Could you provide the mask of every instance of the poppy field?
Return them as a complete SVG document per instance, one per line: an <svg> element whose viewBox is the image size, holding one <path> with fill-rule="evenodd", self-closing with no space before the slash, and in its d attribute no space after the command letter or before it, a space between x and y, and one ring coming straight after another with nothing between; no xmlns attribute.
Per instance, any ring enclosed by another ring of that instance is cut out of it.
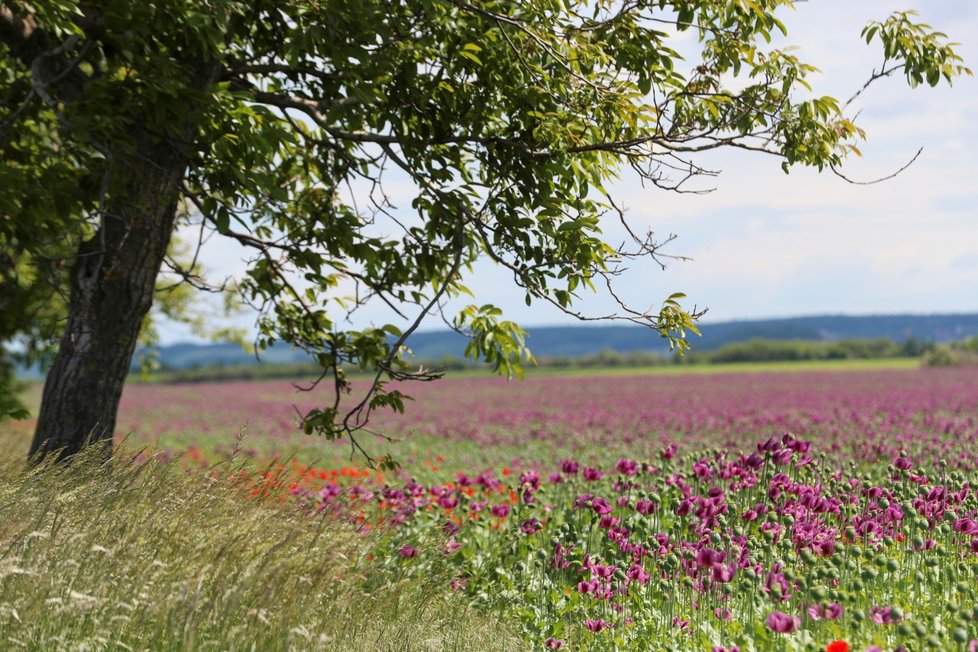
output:
<svg viewBox="0 0 978 652"><path fill-rule="evenodd" d="M166 386L136 385L127 389L120 422L132 467L168 468L227 487L242 505L270 510L294 528L342 532L355 581L347 586L363 596L381 596L406 583L420 583L462 612L496 620L527 649L606 650L761 650L891 651L978 650L978 375L973 368L869 371L558 377L532 376L522 384L469 376L416 387L406 415L381 419L374 425L397 440L369 442L378 453L392 453L402 466L391 472L367 468L344 444L316 441L295 432L296 413L316 399L283 383ZM512 649L513 639L489 636L488 649Z"/></svg>

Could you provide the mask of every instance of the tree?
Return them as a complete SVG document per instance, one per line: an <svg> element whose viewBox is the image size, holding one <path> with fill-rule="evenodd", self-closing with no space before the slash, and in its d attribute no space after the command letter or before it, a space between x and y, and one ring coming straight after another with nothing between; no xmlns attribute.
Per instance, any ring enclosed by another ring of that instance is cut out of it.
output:
<svg viewBox="0 0 978 652"><path fill-rule="evenodd" d="M165 0L161 2L36 0L0 2L0 188L1 237L10 262L1 269L0 302L59 296L61 338L48 374L31 454L73 454L89 441L111 441L119 399L140 330L162 277L238 296L259 310L259 349L280 340L309 352L322 367L320 381L333 389L331 403L304 416L306 430L358 442L372 409L404 407L398 380L432 380L437 374L410 366L405 344L424 318L442 311L447 299L465 294L464 273L481 256L508 269L527 302L546 301L572 314L579 291L607 288L629 258L662 256L661 243L631 227L604 185L621 173L632 173L660 188L683 192L691 178L712 174L695 163L698 152L737 147L782 158L785 171L796 164L836 169L864 135L846 114L848 103L811 95L806 80L814 67L766 43L785 28L777 16L792 0L580 0L252 0ZM866 27L864 38L882 43L885 63L866 83L900 73L913 85L939 83L967 71L945 37L903 12ZM247 277L230 287L211 288L195 269L166 255L174 232L189 225L236 241L253 253ZM468 353L504 373L517 373L527 353L520 328L492 306L472 305L445 319L471 337ZM622 305L615 318L647 325L681 347L696 318L671 295L657 310ZM343 328L343 318L368 301L382 301L410 327ZM616 248L601 238L600 219L606 215L625 224L632 241ZM411 181L411 206L395 208L383 191L390 178ZM692 30L700 39L688 64L671 45L675 33ZM17 335L40 341L25 320L0 321L0 342ZM346 369L352 366L373 373L370 388L352 397ZM29 271L33 286L15 282Z"/></svg>

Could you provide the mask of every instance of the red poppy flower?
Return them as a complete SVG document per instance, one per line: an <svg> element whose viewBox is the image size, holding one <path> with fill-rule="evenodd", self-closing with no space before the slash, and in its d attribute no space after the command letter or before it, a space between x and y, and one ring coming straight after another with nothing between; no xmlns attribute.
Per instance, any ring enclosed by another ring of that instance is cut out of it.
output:
<svg viewBox="0 0 978 652"><path fill-rule="evenodd" d="M844 641L840 640L829 642L826 647L826 652L850 652L850 647L848 643Z"/></svg>

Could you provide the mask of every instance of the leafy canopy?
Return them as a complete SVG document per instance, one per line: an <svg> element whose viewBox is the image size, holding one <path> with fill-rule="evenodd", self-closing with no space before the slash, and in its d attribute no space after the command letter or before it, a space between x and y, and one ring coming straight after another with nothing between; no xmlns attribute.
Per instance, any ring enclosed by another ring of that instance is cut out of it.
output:
<svg viewBox="0 0 978 652"><path fill-rule="evenodd" d="M483 256L510 270L527 303L546 302L586 320L573 306L581 290L614 291L612 282L631 258L663 256L653 235L633 230L607 190L609 181L630 173L659 188L683 192L695 178L714 174L695 162L700 151L734 147L780 157L784 164L834 168L854 153L864 132L845 114L849 103L813 95L807 81L816 68L770 42L786 30L779 16L794 5L790 0L397 0L164 0L160 2L36 0L0 3L0 187L16 189L0 195L0 238L7 253L0 270L0 299L24 315L28 303L60 286L75 245L91 235L98 220L107 152L126 144L135 126L170 138L191 128L190 161L181 184L181 224L237 241L251 253L248 271L241 281L222 288L259 310L259 349L279 340L311 352L335 393L330 404L305 416L306 429L333 437L358 433L375 407L402 409L405 397L391 380L436 378L437 374L411 368L406 339L426 316L441 312L447 300L466 295L465 274ZM911 84L936 84L967 71L946 38L905 12L865 29L866 41L882 43L884 64L866 83L899 73ZM512 375L529 356L521 329L493 306L475 303L444 319L472 337L466 353ZM625 306L611 317L648 325L682 350L698 316L682 308L675 293L658 308ZM348 328L345 318L367 302L385 302L407 327ZM221 73L203 92L189 82L190 63L217 62ZM192 264L171 260L165 273L203 289L210 286ZM622 247L609 243L601 233L602 219L621 220L631 237ZM349 366L374 373L369 390L350 397ZM384 192L390 182L411 187L410 205L395 205ZM696 34L696 49L681 54L673 44L682 31ZM3 320L0 340L31 330L22 323ZM45 50L25 58L25 44L43 37Z"/></svg>

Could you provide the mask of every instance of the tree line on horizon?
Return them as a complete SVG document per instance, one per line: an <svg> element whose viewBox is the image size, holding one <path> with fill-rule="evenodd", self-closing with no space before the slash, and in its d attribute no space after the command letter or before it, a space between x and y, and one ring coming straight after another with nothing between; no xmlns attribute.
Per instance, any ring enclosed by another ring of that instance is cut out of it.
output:
<svg viewBox="0 0 978 652"><path fill-rule="evenodd" d="M882 337L878 338L852 338L834 341L778 340L760 338L727 344L717 349L687 351L684 356L668 355L653 351L639 350L624 352L608 349L591 354L576 356L562 355L538 357L536 367L542 369L579 369L640 368L674 366L701 366L717 364L807 362L847 360L919 359L923 367L978 365L978 337L972 337L946 344L914 338L899 342ZM177 368L163 364L149 373L134 373L129 377L136 382L216 382L230 380L264 380L300 377L309 373L313 365L306 362L233 364L217 362ZM447 372L483 369L485 367L459 356L445 356L437 359L415 360L418 366Z"/></svg>

